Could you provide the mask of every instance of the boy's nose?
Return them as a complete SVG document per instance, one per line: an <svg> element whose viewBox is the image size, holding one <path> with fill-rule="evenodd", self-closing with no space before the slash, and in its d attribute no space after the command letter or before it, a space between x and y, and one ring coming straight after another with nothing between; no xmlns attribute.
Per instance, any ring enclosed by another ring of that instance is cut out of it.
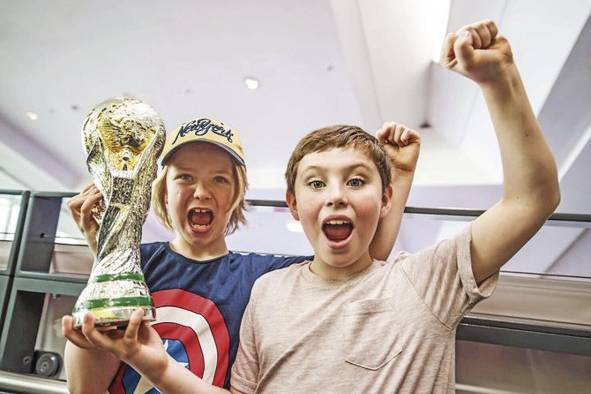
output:
<svg viewBox="0 0 591 394"><path fill-rule="evenodd" d="M198 183L195 187L193 197L199 200L207 200L211 198L211 195L207 188L203 186L204 185Z"/></svg>
<svg viewBox="0 0 591 394"><path fill-rule="evenodd" d="M347 200L343 188L339 186L333 186L328 188L327 206L343 206L347 204Z"/></svg>

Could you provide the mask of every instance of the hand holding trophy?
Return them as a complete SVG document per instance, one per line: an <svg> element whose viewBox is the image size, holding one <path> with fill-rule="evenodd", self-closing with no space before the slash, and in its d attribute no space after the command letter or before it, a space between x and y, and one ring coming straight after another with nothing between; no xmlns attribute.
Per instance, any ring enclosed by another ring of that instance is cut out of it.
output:
<svg viewBox="0 0 591 394"><path fill-rule="evenodd" d="M87 312L92 312L96 318L96 326L125 326L135 309L144 308L144 320L155 320L155 311L141 270L140 259L140 244L143 224L150 205L151 185L157 173L157 160L164 146L165 132L163 122L152 108L136 99L128 98L114 98L97 105L86 118L82 131L82 141L87 157L87 166L97 187L104 197L104 203L95 210L95 218L100 226L97 236L96 259L87 286L82 292L73 310L74 326L79 329Z"/></svg>

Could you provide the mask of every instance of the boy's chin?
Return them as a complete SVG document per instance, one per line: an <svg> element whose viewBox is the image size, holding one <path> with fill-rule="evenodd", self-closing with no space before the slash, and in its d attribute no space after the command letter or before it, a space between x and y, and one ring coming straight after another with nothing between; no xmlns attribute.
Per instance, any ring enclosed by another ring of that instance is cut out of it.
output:
<svg viewBox="0 0 591 394"><path fill-rule="evenodd" d="M338 255L330 254L324 254L324 256L321 255L322 263L332 268L340 269L344 269L354 265L356 259L352 257L347 254Z"/></svg>

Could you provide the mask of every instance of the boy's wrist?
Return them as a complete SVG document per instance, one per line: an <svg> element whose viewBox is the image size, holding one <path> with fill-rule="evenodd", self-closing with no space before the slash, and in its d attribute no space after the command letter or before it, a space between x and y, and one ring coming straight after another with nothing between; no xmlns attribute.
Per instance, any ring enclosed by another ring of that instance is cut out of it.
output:
<svg viewBox="0 0 591 394"><path fill-rule="evenodd" d="M152 384L155 387L162 391L163 390L163 386L166 382L165 381L167 375L168 375L171 363L170 361L170 357L167 357L167 360L163 367L152 370L150 374L146 376L146 371L143 371L132 364L129 364L135 369L147 378Z"/></svg>
<svg viewBox="0 0 591 394"><path fill-rule="evenodd" d="M392 177L393 183L396 179L403 178L412 178L414 175L416 167L414 168L402 169L404 168L398 168L394 167L393 169L392 167Z"/></svg>
<svg viewBox="0 0 591 394"><path fill-rule="evenodd" d="M521 78L516 66L513 62L511 65L507 67L505 71L499 74L498 78L484 82L478 83L484 94L486 94L502 98L511 97L521 82Z"/></svg>

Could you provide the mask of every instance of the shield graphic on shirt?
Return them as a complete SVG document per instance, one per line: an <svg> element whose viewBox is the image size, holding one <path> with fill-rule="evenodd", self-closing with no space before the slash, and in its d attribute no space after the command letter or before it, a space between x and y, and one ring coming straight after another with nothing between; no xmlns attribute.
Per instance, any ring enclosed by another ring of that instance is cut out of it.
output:
<svg viewBox="0 0 591 394"><path fill-rule="evenodd" d="M211 300L181 289L155 291L151 294L156 308L156 320L152 325L161 337L166 350L175 360L208 383L223 387L228 368L229 350L229 333L222 315L217 307ZM110 393L123 393L127 394L136 393L159 393L149 382L130 367L123 365L118 372L110 389Z"/></svg>

